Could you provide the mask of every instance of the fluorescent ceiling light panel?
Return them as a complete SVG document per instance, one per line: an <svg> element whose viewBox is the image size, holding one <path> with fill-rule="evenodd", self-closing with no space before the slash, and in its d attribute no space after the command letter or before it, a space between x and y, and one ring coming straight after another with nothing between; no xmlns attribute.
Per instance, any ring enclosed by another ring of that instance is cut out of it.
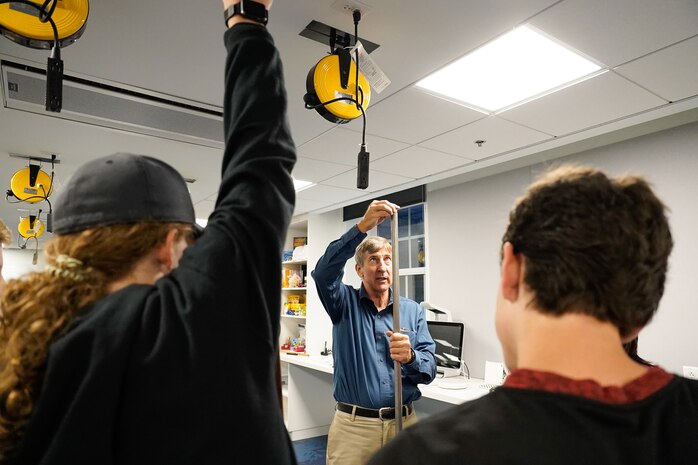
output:
<svg viewBox="0 0 698 465"><path fill-rule="evenodd" d="M298 180L294 178L293 179L294 187L296 192L298 192L308 188L314 185L311 181Z"/></svg>
<svg viewBox="0 0 698 465"><path fill-rule="evenodd" d="M574 52L546 36L527 26L521 26L463 57L418 82L416 86L445 97L488 112L494 112L508 108L583 80L601 69L599 65Z"/></svg>

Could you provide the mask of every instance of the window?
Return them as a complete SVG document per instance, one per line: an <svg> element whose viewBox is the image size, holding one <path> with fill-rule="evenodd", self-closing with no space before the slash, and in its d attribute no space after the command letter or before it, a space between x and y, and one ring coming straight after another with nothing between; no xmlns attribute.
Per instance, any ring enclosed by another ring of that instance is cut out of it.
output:
<svg viewBox="0 0 698 465"><path fill-rule="evenodd" d="M426 257L425 223L424 219L425 203L401 208L398 213L398 225L400 280L400 294L419 303L425 300L425 278L427 266ZM391 224L389 220L378 225L376 234L391 241Z"/></svg>

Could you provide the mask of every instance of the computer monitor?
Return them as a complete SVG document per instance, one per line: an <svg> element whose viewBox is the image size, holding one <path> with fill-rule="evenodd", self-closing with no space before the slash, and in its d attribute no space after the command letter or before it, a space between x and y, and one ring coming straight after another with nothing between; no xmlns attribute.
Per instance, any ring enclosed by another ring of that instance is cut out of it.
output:
<svg viewBox="0 0 698 465"><path fill-rule="evenodd" d="M437 366L437 372L444 377L453 376L458 376L461 372L462 349L464 330L464 324L457 322L431 321L427 321L428 329L432 338L436 344L435 355Z"/></svg>

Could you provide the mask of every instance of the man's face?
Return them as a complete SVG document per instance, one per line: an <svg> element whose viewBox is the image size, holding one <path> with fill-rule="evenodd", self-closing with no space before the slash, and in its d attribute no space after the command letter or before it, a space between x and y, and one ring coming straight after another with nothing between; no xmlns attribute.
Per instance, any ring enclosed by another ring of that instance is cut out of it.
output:
<svg viewBox="0 0 698 465"><path fill-rule="evenodd" d="M356 265L357 274L361 277L364 286L369 294L373 296L378 295L382 295L388 292L392 283L392 254L385 248L380 250L366 255L362 266Z"/></svg>

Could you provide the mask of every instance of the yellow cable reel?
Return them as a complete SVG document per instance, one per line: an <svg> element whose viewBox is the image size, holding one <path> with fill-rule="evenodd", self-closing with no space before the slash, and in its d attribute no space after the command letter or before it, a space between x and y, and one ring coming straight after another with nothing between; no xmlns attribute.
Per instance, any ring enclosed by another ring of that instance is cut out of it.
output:
<svg viewBox="0 0 698 465"><path fill-rule="evenodd" d="M348 100L331 103L326 105L315 106L334 99L343 97L358 100L365 112L370 102L371 94L370 85L362 73L358 73L359 92L358 99L356 93L356 64L350 59L348 74L347 88L342 87L341 80L340 57L336 53L323 58L310 70L306 81L307 93L305 99L307 104L313 106L326 119L334 123L346 123L362 115L355 103Z"/></svg>
<svg viewBox="0 0 698 465"><path fill-rule="evenodd" d="M28 239L33 237L37 238L43 234L45 229L43 222L37 217L29 216L21 219L18 225L18 231L21 236Z"/></svg>
<svg viewBox="0 0 698 465"><path fill-rule="evenodd" d="M29 5L18 3L5 3L0 5L0 29L5 36L19 44L33 48L47 49L52 47L54 38L53 29L49 22L42 23L39 18L39 10ZM57 2L51 17L57 27L59 43L64 47L76 41L83 33L87 20L89 9L88 0L53 0ZM30 2L40 7L44 2L35 0Z"/></svg>
<svg viewBox="0 0 698 465"><path fill-rule="evenodd" d="M34 179L32 179L32 167L27 167L16 172L11 179L11 189L13 194L20 200L25 201L30 203L34 203L45 200L52 192L52 187L51 177L45 172L39 169L34 165L37 172Z"/></svg>

